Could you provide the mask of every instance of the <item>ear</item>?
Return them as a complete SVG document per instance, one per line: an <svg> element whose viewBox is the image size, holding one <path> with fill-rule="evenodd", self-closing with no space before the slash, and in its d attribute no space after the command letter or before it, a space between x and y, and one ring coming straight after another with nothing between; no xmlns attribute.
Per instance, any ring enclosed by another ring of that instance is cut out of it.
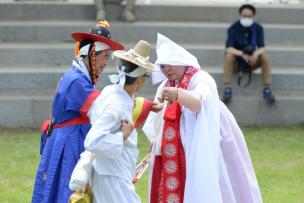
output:
<svg viewBox="0 0 304 203"><path fill-rule="evenodd" d="M140 85L141 81L141 77L137 77L136 81L134 82L138 85L136 86Z"/></svg>
<svg viewBox="0 0 304 203"><path fill-rule="evenodd" d="M137 78L135 82L136 86L134 87L136 87L136 91L138 91L142 85L143 83L142 77L141 76Z"/></svg>

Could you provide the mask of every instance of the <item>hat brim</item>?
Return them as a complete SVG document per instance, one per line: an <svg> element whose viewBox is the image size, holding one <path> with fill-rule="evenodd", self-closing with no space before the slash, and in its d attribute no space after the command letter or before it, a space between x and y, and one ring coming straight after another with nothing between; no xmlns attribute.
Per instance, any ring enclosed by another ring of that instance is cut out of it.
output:
<svg viewBox="0 0 304 203"><path fill-rule="evenodd" d="M88 39L94 41L102 42L106 44L110 47L111 50L123 50L124 48L124 46L117 42L113 40L109 39L105 37L94 34L87 33L81 32L73 32L75 33L71 33L72 38L77 41L80 42L83 40Z"/></svg>
<svg viewBox="0 0 304 203"><path fill-rule="evenodd" d="M114 52L113 51L113 55L118 58L132 63L138 65L138 66L143 68L147 70L147 71L154 72L158 71L158 69L155 65L150 62L149 62L145 64L141 63L138 61L124 54L128 51L120 50Z"/></svg>

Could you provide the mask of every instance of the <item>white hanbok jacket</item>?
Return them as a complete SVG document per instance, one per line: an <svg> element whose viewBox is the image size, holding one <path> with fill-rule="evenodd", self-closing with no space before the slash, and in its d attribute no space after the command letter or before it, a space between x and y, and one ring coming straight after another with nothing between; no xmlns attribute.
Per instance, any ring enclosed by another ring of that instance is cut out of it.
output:
<svg viewBox="0 0 304 203"><path fill-rule="evenodd" d="M94 172L92 179L92 187L94 199L94 202L101 203L106 203L111 202L115 203L124 202L131 202L129 203L141 202L135 191L134 185L132 183L132 179L134 175L138 156L137 141L137 133L135 129L133 131L126 141L123 140L123 135L121 131L121 126L122 120L127 118L132 121L132 117L133 99L128 95L126 91L119 87L114 85L111 85L104 88L100 96L97 98L89 112L92 126L86 137L84 144L86 150L95 154L95 158L93 162Z"/></svg>

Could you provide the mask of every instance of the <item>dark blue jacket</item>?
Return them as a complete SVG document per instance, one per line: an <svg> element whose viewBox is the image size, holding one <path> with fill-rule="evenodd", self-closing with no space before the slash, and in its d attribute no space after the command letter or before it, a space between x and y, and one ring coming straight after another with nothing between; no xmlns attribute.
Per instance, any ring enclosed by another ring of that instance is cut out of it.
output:
<svg viewBox="0 0 304 203"><path fill-rule="evenodd" d="M253 39L252 40L253 34L253 29L257 30L256 31L256 40L255 38L257 48L260 48L265 46L264 40L264 36L263 27L259 24L255 22L254 22L252 26L248 28L244 27L240 24L240 21L237 21L231 25L228 30L227 33L226 48L233 47L236 49L241 50L247 45L252 43Z"/></svg>

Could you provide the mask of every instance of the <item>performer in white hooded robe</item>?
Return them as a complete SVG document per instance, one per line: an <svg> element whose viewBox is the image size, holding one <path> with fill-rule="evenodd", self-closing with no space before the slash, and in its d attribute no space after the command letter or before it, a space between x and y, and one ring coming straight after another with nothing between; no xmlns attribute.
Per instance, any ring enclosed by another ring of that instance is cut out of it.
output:
<svg viewBox="0 0 304 203"><path fill-rule="evenodd" d="M262 199L257 181L243 135L233 116L226 107L219 99L215 80L206 72L201 70L196 57L163 35L158 34L156 51L158 56L155 65L162 68L168 65L175 67L179 66L185 68L185 73L181 81L169 81L161 71L151 74L154 84L163 81L159 86L155 98L155 102L161 97L165 98L163 110L158 113L150 112L143 129L146 135L152 144L152 161L149 181L150 199L151 203L162 202L209 203L234 203L261 203ZM172 108L176 103L180 105L180 119L178 113L169 119L178 122L178 127L172 129L168 123L168 109ZM181 147L171 143L180 136ZM188 81L185 86L180 87L183 81Z"/></svg>
<svg viewBox="0 0 304 203"><path fill-rule="evenodd" d="M116 51L112 54L123 62L118 65L118 75L110 75L110 81L115 84L104 88L101 95L97 98L89 112L92 127L88 133L84 143L86 151L81 156L91 157L90 152L96 156L93 162L93 166L94 170L92 180L93 202L98 203L137 203L141 201L136 193L132 180L134 175L138 155L137 142L137 133L134 129L132 116L133 100L133 94L143 86L144 79L148 73L157 70L155 66L149 61L150 44L141 40L134 48L127 51ZM125 133L127 128L129 129L129 133Z"/></svg>

